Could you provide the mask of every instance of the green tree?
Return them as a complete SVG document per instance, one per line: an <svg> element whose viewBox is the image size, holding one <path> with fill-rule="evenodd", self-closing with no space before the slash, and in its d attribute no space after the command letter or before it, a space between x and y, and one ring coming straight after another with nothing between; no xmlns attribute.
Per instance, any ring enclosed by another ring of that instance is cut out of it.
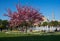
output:
<svg viewBox="0 0 60 41"><path fill-rule="evenodd" d="M48 22L43 22L42 26L47 26L48 24Z"/></svg>
<svg viewBox="0 0 60 41"><path fill-rule="evenodd" d="M60 26L60 22L58 22L58 26Z"/></svg>
<svg viewBox="0 0 60 41"><path fill-rule="evenodd" d="M51 26L58 26L58 21L52 21L48 24Z"/></svg>
<svg viewBox="0 0 60 41"><path fill-rule="evenodd" d="M1 23L0 28L1 33L2 31L2 30L4 27Z"/></svg>
<svg viewBox="0 0 60 41"><path fill-rule="evenodd" d="M6 20L1 20L0 18L0 29L2 32L2 29L6 29L8 25L8 21Z"/></svg>
<svg viewBox="0 0 60 41"><path fill-rule="evenodd" d="M2 20L0 18L0 26L2 24Z"/></svg>

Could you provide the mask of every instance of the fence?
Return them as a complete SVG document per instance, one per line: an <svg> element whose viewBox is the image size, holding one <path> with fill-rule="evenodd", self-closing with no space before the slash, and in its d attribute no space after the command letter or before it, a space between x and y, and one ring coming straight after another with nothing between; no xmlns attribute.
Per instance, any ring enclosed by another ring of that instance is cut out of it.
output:
<svg viewBox="0 0 60 41"><path fill-rule="evenodd" d="M38 31L44 31L49 32L53 32L57 29L59 31L60 31L60 27L52 27L44 26L38 27L39 26L35 27L32 27L27 30Z"/></svg>

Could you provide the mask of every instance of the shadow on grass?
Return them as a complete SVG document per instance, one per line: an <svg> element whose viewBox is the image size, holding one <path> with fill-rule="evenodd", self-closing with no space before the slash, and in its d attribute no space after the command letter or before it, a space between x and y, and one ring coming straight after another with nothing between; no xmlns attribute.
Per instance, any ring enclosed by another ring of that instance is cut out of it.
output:
<svg viewBox="0 0 60 41"><path fill-rule="evenodd" d="M60 41L60 35L47 35L43 36L45 35L40 36L36 35L37 36L26 36L14 37L2 37L1 36L0 41Z"/></svg>

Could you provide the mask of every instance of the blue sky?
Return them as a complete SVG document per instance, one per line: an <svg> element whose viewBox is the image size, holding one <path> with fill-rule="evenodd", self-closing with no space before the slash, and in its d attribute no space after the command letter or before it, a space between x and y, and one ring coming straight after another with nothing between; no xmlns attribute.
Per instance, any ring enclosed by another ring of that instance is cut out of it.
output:
<svg viewBox="0 0 60 41"><path fill-rule="evenodd" d="M22 5L30 6L36 9L40 12L46 17L50 20L52 20L52 14L54 11L55 19L56 20L60 20L60 0L20 0L20 3ZM2 15L5 13L7 13L6 9L9 8L11 8L12 11L16 11L16 6L14 5L18 4L18 2L19 0L0 0L0 19L1 19L5 20L9 18Z"/></svg>

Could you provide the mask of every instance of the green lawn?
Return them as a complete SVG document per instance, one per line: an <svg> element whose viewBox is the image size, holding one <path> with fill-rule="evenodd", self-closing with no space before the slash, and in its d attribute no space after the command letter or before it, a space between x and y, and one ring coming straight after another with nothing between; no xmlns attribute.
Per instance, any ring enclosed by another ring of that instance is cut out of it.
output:
<svg viewBox="0 0 60 41"><path fill-rule="evenodd" d="M0 41L60 41L60 32L50 33L38 32L40 33L29 33L25 34L27 33L14 32L4 33L6 32L0 32Z"/></svg>

